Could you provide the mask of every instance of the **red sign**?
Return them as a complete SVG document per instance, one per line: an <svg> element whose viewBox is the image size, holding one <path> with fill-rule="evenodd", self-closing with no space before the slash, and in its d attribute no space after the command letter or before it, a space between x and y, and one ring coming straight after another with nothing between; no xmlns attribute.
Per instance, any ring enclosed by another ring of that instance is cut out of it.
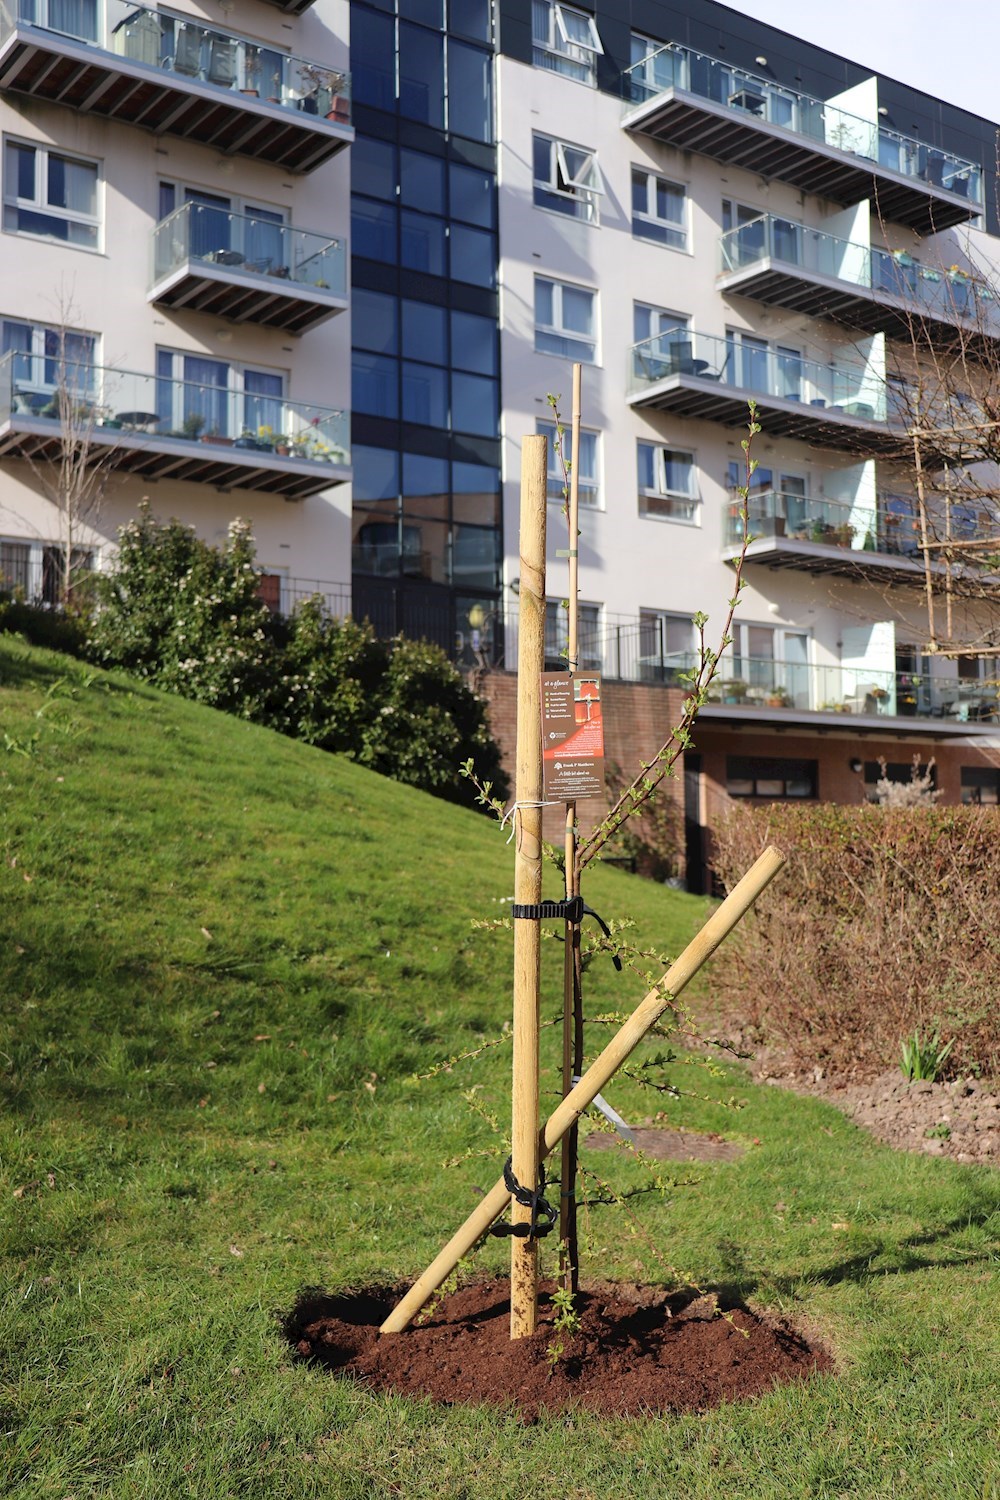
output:
<svg viewBox="0 0 1000 1500"><path fill-rule="evenodd" d="M578 673L543 673L541 679L541 709L544 795L546 800L571 802L579 799L604 795L604 745L600 674Z"/></svg>

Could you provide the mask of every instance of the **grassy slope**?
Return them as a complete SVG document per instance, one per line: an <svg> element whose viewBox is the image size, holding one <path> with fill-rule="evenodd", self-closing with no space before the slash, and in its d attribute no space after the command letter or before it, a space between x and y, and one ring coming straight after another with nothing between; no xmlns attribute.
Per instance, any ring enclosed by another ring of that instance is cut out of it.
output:
<svg viewBox="0 0 1000 1500"><path fill-rule="evenodd" d="M672 1118L758 1142L739 1163L704 1166L666 1202L642 1199L636 1214L670 1262L803 1320L829 1337L842 1362L839 1376L698 1419L621 1423L574 1416L525 1431L512 1419L377 1398L292 1363L273 1318L306 1282L334 1286L417 1273L496 1171L495 1158L441 1171L443 1158L498 1143L459 1097L475 1081L488 1107L505 1110L506 1050L414 1089L409 1074L498 1030L509 1008L508 940L469 932L469 917L493 915L510 885L511 854L486 821L390 784L337 759L0 637L0 1075L6 1106L0 1126L0 1484L20 1497L327 1496L576 1496L997 1496L999 1176L985 1170L887 1152L822 1104L678 1069L678 1081L748 1101L736 1116L710 1101L668 1105ZM587 895L604 915L632 913L644 942L675 949L695 926L703 905L607 870L594 874ZM647 1240L606 1209L591 1220L590 1270L655 1280L665 1274ZM588 983L593 1009L631 1006L641 987L599 960ZM612 1096L627 1116L649 1113L648 1097L621 1081ZM546 948L546 1014L557 1010L560 963ZM479 1264L499 1267L506 1250L491 1241Z"/></svg>

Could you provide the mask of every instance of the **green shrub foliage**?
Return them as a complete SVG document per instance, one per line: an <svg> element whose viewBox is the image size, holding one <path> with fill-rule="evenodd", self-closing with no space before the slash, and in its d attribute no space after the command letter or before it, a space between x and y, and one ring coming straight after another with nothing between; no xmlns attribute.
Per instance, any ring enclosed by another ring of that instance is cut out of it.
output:
<svg viewBox="0 0 1000 1500"><path fill-rule="evenodd" d="M400 637L388 642L377 639L370 624L332 618L319 598L306 599L287 621L273 617L259 597L253 537L246 521L233 521L222 548L211 547L178 521L158 522L144 506L138 519L122 529L116 570L99 582L99 606L91 629L89 654L102 664L119 667L178 694L274 728L326 750L344 753L377 772L456 801L474 804L475 788L457 770L472 757L482 778L492 780L500 797L507 793L498 750L489 734L484 707L440 648Z"/></svg>
<svg viewBox="0 0 1000 1500"><path fill-rule="evenodd" d="M87 623L78 612L53 610L29 604L13 596L0 594L0 631L22 635L30 644L76 656L85 656L87 647Z"/></svg>
<svg viewBox="0 0 1000 1500"><path fill-rule="evenodd" d="M1000 1069L1000 1014L993 989L1000 950L1000 884L997 880L998 813L989 807L882 808L776 804L768 808L736 808L717 830L716 869L729 889L768 843L775 843L788 857L787 865L720 953L715 973L730 1010L788 1046L801 1063L869 1073L898 1067L901 1041L917 1032L936 1031L944 1043L955 1039L947 1068Z"/></svg>

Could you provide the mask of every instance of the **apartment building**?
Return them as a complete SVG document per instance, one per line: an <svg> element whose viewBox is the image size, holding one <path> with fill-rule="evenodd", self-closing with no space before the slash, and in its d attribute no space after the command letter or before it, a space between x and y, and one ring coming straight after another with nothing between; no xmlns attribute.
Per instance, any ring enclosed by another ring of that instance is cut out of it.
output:
<svg viewBox="0 0 1000 1500"><path fill-rule="evenodd" d="M503 0L497 69L506 599L517 572L518 452L524 432L553 432L546 394L559 393L567 417L571 361L584 362L580 573L583 664L645 692L674 683L696 647L691 615L702 609L720 629L742 531L737 497L749 398L758 403L760 425L750 503L751 543L734 634L682 779L693 883L698 884L706 830L731 798L860 800L884 760L903 779L914 754L935 758L938 784L946 800L997 800L1000 789L1000 712L993 659L932 659L922 653L927 627L912 480L899 460L913 328L924 347L945 346L961 321L1000 336L989 285L978 274L1000 260L992 169L994 126L706 0L610 0L593 8L554 0ZM550 651L564 641L559 466L550 459ZM983 517L965 513L953 523L974 530ZM658 723L669 723L666 690Z"/></svg>
<svg viewBox="0 0 1000 1500"><path fill-rule="evenodd" d="M154 7L113 0L5 0L0 7L0 110L3 186L0 383L0 577L33 598L55 600L64 523L52 493L52 473L69 440L102 465L100 505L90 508L74 538L77 570L105 565L120 527L146 497L157 516L179 518L216 543L236 515L253 522L266 598L279 609L306 580L342 580L346 591L350 565L349 266L347 247L351 121L347 1L219 0Z"/></svg>

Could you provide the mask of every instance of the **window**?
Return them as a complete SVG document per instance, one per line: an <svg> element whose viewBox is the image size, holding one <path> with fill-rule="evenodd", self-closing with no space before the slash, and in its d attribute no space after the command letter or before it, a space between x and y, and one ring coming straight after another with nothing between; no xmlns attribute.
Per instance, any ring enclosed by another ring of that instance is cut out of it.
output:
<svg viewBox="0 0 1000 1500"><path fill-rule="evenodd" d="M726 790L730 797L766 800L791 800L814 799L818 796L818 761L771 757L726 756Z"/></svg>
<svg viewBox="0 0 1000 1500"><path fill-rule="evenodd" d="M961 800L963 804L980 804L994 806L1000 804L1000 771L992 767L970 767L962 766L961 771ZM0 544L0 559L4 545Z"/></svg>
<svg viewBox="0 0 1000 1500"><path fill-rule="evenodd" d="M540 277L535 277L535 350L580 362L592 363L596 362L596 295L593 291Z"/></svg>
<svg viewBox="0 0 1000 1500"><path fill-rule="evenodd" d="M579 451L579 504L596 507L599 503L598 446L599 433L581 429ZM554 423L539 420L536 424L536 432L548 438L547 457L547 494L550 501L563 502L564 477L563 468L556 446L557 429ZM571 454L571 430L567 425L563 432L564 451L568 467Z"/></svg>
<svg viewBox="0 0 1000 1500"><path fill-rule="evenodd" d="M603 656L600 627L600 604L580 603L578 607L578 668L600 672L603 668ZM557 670L569 666L566 654L568 642L568 612L563 600L546 600L545 635L546 670Z"/></svg>
<svg viewBox="0 0 1000 1500"><path fill-rule="evenodd" d="M638 482L639 510L641 515L697 524L699 519L699 504L695 480L695 465L693 453L643 442L638 443Z"/></svg>
<svg viewBox="0 0 1000 1500"><path fill-rule="evenodd" d="M629 97L634 100L642 100L676 85L683 87L686 82L683 54L671 46L632 32L630 46Z"/></svg>
<svg viewBox="0 0 1000 1500"><path fill-rule="evenodd" d="M42 28L58 32L92 42L98 41L98 0L28 0L27 4L22 0L19 10L20 18Z"/></svg>
<svg viewBox="0 0 1000 1500"><path fill-rule="evenodd" d="M99 204L99 164L37 146L9 140L5 144L4 179L4 213L3 226L6 231L69 244L81 248L98 249L100 237Z"/></svg>
<svg viewBox="0 0 1000 1500"><path fill-rule="evenodd" d="M19 590L25 597L29 596L31 549L30 543L23 542L0 540L0 592Z"/></svg>
<svg viewBox="0 0 1000 1500"><path fill-rule="evenodd" d="M682 250L687 248L687 217L685 189L652 173L633 168L632 173L632 231L634 236Z"/></svg>
<svg viewBox="0 0 1000 1500"><path fill-rule="evenodd" d="M533 65L555 71L592 86L596 84L597 56L604 51L593 17L554 0L532 0Z"/></svg>
<svg viewBox="0 0 1000 1500"><path fill-rule="evenodd" d="M238 368L219 360L160 348L156 354L156 403L158 418L164 428L189 437L222 437L237 440L258 438L264 428L273 433L284 432L284 377L278 372Z"/></svg>
<svg viewBox="0 0 1000 1500"><path fill-rule="evenodd" d="M598 217L598 196L603 193L603 183L595 153L589 149L574 146L536 134L533 138L534 205L589 222L596 222Z"/></svg>
<svg viewBox="0 0 1000 1500"><path fill-rule="evenodd" d="M0 353L11 356L14 410L26 410L38 414L53 415L57 413L44 410L56 388L61 384L81 392L93 392L95 375L96 339L92 334L56 329L5 319L0 322Z"/></svg>
<svg viewBox="0 0 1000 1500"><path fill-rule="evenodd" d="M696 640L693 622L690 617L670 614L662 611L640 610L640 643L639 676L642 681L678 682L682 673L691 671L695 663Z"/></svg>

